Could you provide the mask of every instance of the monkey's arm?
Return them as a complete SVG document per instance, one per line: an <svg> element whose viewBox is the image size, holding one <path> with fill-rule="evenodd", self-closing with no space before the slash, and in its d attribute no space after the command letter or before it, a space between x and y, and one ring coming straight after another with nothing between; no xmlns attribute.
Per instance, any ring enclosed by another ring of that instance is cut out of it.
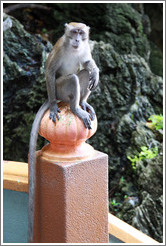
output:
<svg viewBox="0 0 166 246"><path fill-rule="evenodd" d="M60 110L58 107L56 97L56 73L58 69L60 66L60 58L58 62L57 60L58 55L54 49L50 54L47 61L46 66L46 78L47 90L49 102L50 110L50 114L49 118L53 120L53 122L56 122L56 119L57 117L59 121L58 111L60 114Z"/></svg>
<svg viewBox="0 0 166 246"><path fill-rule="evenodd" d="M83 63L83 67L89 71L90 75L89 82L90 82L89 84L89 88L90 90L94 90L98 84L99 80L99 69L96 64L94 60L92 59L89 60Z"/></svg>

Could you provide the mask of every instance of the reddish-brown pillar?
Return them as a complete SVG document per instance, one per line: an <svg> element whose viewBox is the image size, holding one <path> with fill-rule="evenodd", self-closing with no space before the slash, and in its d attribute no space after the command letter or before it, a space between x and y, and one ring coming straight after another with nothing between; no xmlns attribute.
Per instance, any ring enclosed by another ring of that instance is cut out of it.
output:
<svg viewBox="0 0 166 246"><path fill-rule="evenodd" d="M39 133L51 143L42 148L42 150L37 152L36 165L36 186L34 236L34 243L108 243L108 162L106 154L96 151L88 144L84 141L91 137L95 132L97 128L97 118L92 123L92 129L87 129L79 118L72 114L68 105L64 104L59 106L61 111L59 122L53 123L49 118L49 111L47 111L42 120Z"/></svg>
<svg viewBox="0 0 166 246"><path fill-rule="evenodd" d="M37 167L36 165L37 181L36 208L35 225L34 242L41 243L108 243L108 195L107 193L108 189L107 185L108 181L107 172L108 168L107 161L107 155L97 151L95 151L95 155L89 159L72 163L71 162L57 163L49 161L42 157L42 152L40 151L37 155Z"/></svg>

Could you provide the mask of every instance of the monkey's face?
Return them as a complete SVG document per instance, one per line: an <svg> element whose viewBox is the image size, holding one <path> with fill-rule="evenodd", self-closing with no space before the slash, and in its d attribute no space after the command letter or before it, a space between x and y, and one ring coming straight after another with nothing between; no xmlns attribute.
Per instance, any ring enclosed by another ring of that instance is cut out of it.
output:
<svg viewBox="0 0 166 246"><path fill-rule="evenodd" d="M87 44L89 37L89 28L85 25L84 24L83 28L78 26L74 26L68 25L66 29L66 31L65 33L69 43L69 46L73 49L77 51L78 50L83 50L83 49Z"/></svg>

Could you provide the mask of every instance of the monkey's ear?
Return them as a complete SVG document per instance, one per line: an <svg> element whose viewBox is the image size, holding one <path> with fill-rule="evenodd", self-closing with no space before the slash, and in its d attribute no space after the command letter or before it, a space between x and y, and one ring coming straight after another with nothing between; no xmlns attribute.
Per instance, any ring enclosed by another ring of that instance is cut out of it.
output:
<svg viewBox="0 0 166 246"><path fill-rule="evenodd" d="M87 25L87 29L90 34L90 27L88 26Z"/></svg>
<svg viewBox="0 0 166 246"><path fill-rule="evenodd" d="M69 24L67 23L64 24L66 30L67 29L69 28Z"/></svg>
<svg viewBox="0 0 166 246"><path fill-rule="evenodd" d="M64 25L66 30L70 30L69 31L73 28L70 24L66 23Z"/></svg>
<svg viewBox="0 0 166 246"><path fill-rule="evenodd" d="M86 25L84 29L83 30L89 34L90 31L90 27Z"/></svg>

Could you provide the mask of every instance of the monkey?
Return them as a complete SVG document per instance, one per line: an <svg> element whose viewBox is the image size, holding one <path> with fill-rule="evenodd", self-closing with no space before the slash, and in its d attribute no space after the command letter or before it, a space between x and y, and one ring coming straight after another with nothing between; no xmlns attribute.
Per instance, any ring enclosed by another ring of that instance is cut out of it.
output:
<svg viewBox="0 0 166 246"><path fill-rule="evenodd" d="M60 110L57 103L59 100L64 102L69 103L71 111L83 121L85 128L91 129L91 123L95 118L95 112L92 106L86 102L92 90L94 90L98 84L99 80L99 70L91 54L89 43L89 27L82 23L71 22L71 23L65 25L65 31L63 36L57 41L49 55L46 62L46 83L48 98L38 111L34 120L30 136L29 151L29 193L28 216L28 238L29 242L33 242L34 230L34 212L35 190L36 177L35 170L35 164L36 158L35 153L39 128L41 120L45 112L49 109L50 111L49 117L55 124L59 117Z"/></svg>

